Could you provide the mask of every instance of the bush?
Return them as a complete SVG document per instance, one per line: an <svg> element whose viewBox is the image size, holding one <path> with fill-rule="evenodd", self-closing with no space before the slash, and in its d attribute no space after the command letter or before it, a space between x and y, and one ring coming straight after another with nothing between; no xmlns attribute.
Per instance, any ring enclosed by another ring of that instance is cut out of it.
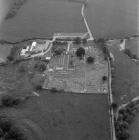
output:
<svg viewBox="0 0 139 140"><path fill-rule="evenodd" d="M96 43L102 45L106 44L105 43L105 39L104 38L100 38L96 40Z"/></svg>
<svg viewBox="0 0 139 140"><path fill-rule="evenodd" d="M117 136L118 140L129 140L130 136L130 135L127 131L123 131L123 132L118 134Z"/></svg>
<svg viewBox="0 0 139 140"><path fill-rule="evenodd" d="M10 19L16 16L17 13L21 6L26 2L28 1L26 0L15 0L13 6L12 7L8 12L5 18L5 20Z"/></svg>
<svg viewBox="0 0 139 140"><path fill-rule="evenodd" d="M22 133L20 129L14 126L14 127L11 128L9 132L5 135L5 139L10 140L10 139L13 140L27 140L27 137Z"/></svg>
<svg viewBox="0 0 139 140"><path fill-rule="evenodd" d="M8 95L4 96L2 96L1 103L3 107L12 107L20 104L21 103L21 99L19 98L14 98Z"/></svg>
<svg viewBox="0 0 139 140"><path fill-rule="evenodd" d="M1 139L4 135L4 133L2 129L0 127L0 137Z"/></svg>
<svg viewBox="0 0 139 140"><path fill-rule="evenodd" d="M116 110L118 106L116 103L112 103L111 106L113 110Z"/></svg>
<svg viewBox="0 0 139 140"><path fill-rule="evenodd" d="M50 91L54 93L58 92L57 88L51 88Z"/></svg>
<svg viewBox="0 0 139 140"><path fill-rule="evenodd" d="M81 47L77 49L76 52L77 57L82 58L85 54L85 49Z"/></svg>
<svg viewBox="0 0 139 140"><path fill-rule="evenodd" d="M9 107L13 106L13 97L9 96L3 96L1 100L2 104L2 106Z"/></svg>
<svg viewBox="0 0 139 140"><path fill-rule="evenodd" d="M132 55L132 59L137 59L137 55L133 54L135 55Z"/></svg>
<svg viewBox="0 0 139 140"><path fill-rule="evenodd" d="M8 56L7 59L9 61L13 61L14 58L12 56Z"/></svg>
<svg viewBox="0 0 139 140"><path fill-rule="evenodd" d="M85 37L83 40L82 38L82 42L85 46L87 43L87 39Z"/></svg>
<svg viewBox="0 0 139 140"><path fill-rule="evenodd" d="M108 80L108 77L107 76L103 76L102 79L103 83L104 82Z"/></svg>
<svg viewBox="0 0 139 140"><path fill-rule="evenodd" d="M13 105L16 106L20 104L21 103L21 99L18 98L13 100Z"/></svg>
<svg viewBox="0 0 139 140"><path fill-rule="evenodd" d="M19 72L24 73L26 72L26 70L25 66L21 65L20 65L18 69Z"/></svg>
<svg viewBox="0 0 139 140"><path fill-rule="evenodd" d="M5 116L0 116L0 128L4 133L9 131L11 128L12 124L11 120L10 120Z"/></svg>
<svg viewBox="0 0 139 140"><path fill-rule="evenodd" d="M46 70L46 67L44 63L39 62L35 64L34 68L39 71L42 72Z"/></svg>
<svg viewBox="0 0 139 140"><path fill-rule="evenodd" d="M74 44L78 44L77 45L81 44L81 38L80 37L76 37L74 40Z"/></svg>
<svg viewBox="0 0 139 140"><path fill-rule="evenodd" d="M94 63L95 58L90 56L87 58L87 63Z"/></svg>
<svg viewBox="0 0 139 140"><path fill-rule="evenodd" d="M36 85L35 88L35 90L41 90L42 88L42 86L40 85Z"/></svg>
<svg viewBox="0 0 139 140"><path fill-rule="evenodd" d="M130 50L129 49L125 49L124 52L124 53L130 57L132 57L132 54Z"/></svg>

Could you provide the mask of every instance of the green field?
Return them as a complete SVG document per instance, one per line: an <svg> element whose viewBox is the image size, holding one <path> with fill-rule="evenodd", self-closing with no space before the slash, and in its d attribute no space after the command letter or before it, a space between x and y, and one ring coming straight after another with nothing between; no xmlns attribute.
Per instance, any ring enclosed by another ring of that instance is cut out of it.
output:
<svg viewBox="0 0 139 140"><path fill-rule="evenodd" d="M0 43L0 62L3 61L5 61L7 57L10 53L12 46L10 45L1 45Z"/></svg>
<svg viewBox="0 0 139 140"><path fill-rule="evenodd" d="M126 48L130 50L132 54L135 54L139 59L139 38L134 38L136 39L128 40L126 41L126 45L127 43Z"/></svg>
<svg viewBox="0 0 139 140"><path fill-rule="evenodd" d="M113 53L113 54L115 58L114 67L115 65L115 72L114 77L112 83L112 89L114 92L114 94L113 94L115 102L119 105L123 103L125 103L135 97L139 95L138 90L139 92L139 64L133 61L126 55L122 52L119 51L117 46L116 45L108 49Z"/></svg>
<svg viewBox="0 0 139 140"><path fill-rule="evenodd" d="M28 0L22 8L20 8L17 14L14 18L7 20L3 21L3 22L0 29L0 38L7 40L14 41L35 37L41 38L42 37L52 37L53 33L60 32L71 32L69 33L76 32L86 32L86 29L83 21L81 15L81 5L82 4L65 1L58 0L60 1L51 0L53 1L47 0Z"/></svg>
<svg viewBox="0 0 139 140"><path fill-rule="evenodd" d="M2 22L0 26L0 37L6 40L10 40L14 41L34 37L51 37L54 32L86 32L86 29L83 20L81 16L81 3L75 2L72 0L38 0L28 0L19 10L16 16L13 18ZM85 14L91 30L94 36L98 38L103 37L107 37L111 38L118 37L118 38L131 35L138 34L139 29L138 28L138 9L139 5L137 0L132 0L132 2L129 0L88 0L88 4L85 11ZM11 2L7 0L5 4L6 4L5 9L7 9L11 3ZM6 12L5 10L1 10L2 16L1 14L1 18Z"/></svg>
<svg viewBox="0 0 139 140"><path fill-rule="evenodd" d="M96 94L88 95L77 94L55 93L51 93L44 91L40 93L40 97L33 97L25 104L15 109L5 109L0 111L0 114L5 114L16 120L17 125L19 125L28 136L30 140L86 140L110 140L110 132L108 106L108 99L107 95Z"/></svg>
<svg viewBox="0 0 139 140"><path fill-rule="evenodd" d="M119 38L124 36L128 36L134 34L138 34L139 32L138 23L139 25L138 15L138 11L139 5L138 0L96 0L88 0L88 4L86 10L86 14L87 20L90 26L90 28L94 36L98 38L102 37L109 38Z"/></svg>

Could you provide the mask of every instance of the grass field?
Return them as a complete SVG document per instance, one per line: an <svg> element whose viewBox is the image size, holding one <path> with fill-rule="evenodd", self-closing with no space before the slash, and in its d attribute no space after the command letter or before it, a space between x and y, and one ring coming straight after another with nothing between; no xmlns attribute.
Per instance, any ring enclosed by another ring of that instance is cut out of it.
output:
<svg viewBox="0 0 139 140"><path fill-rule="evenodd" d="M125 43L127 44L126 47L127 49L131 50L131 53L134 54L139 58L139 38L135 38L135 39L130 40Z"/></svg>
<svg viewBox="0 0 139 140"><path fill-rule="evenodd" d="M27 103L16 109L8 109L2 110L1 109L0 114L6 114L12 118L16 120L17 123L29 137L30 140L85 140L109 140L110 138L109 114L108 111L108 99L107 95L97 95L99 94L91 95L83 95L79 94L77 95L73 94L57 93L52 94L45 91L44 91L40 93L40 97L34 97L27 101Z"/></svg>
<svg viewBox="0 0 139 140"><path fill-rule="evenodd" d="M119 51L118 47L114 46L109 48L109 49L113 54L115 58L115 62L114 63L115 67L114 78L112 82L112 89L114 92L114 94L113 94L115 102L119 105L123 103L125 103L135 97L139 95L138 90L139 92L139 64L133 61L127 56L122 52Z"/></svg>
<svg viewBox="0 0 139 140"><path fill-rule="evenodd" d="M62 32L86 32L86 29L83 21L81 15L81 5L82 4L65 1L58 0L60 1L40 0L28 0L26 4L19 10L17 15L14 18L4 21L3 22L0 29L0 38L7 40L13 41L22 40L26 38L36 37L40 38L41 37L52 37L53 33Z"/></svg>
<svg viewBox="0 0 139 140"><path fill-rule="evenodd" d="M138 113L133 123L130 128L131 139L129 140L138 140L139 138L139 132L138 134L139 126L139 115Z"/></svg>
<svg viewBox="0 0 139 140"><path fill-rule="evenodd" d="M86 13L85 13L91 30L94 36L97 38L103 37L107 38L113 38L117 37L118 38L134 34L138 34L139 32L138 23L139 25L138 11L139 5L138 0L129 0L88 0L88 4L86 9Z"/></svg>
<svg viewBox="0 0 139 140"><path fill-rule="evenodd" d="M10 53L12 46L10 45L1 45L0 43L0 63L2 59L2 62L4 60L5 61L7 57Z"/></svg>
<svg viewBox="0 0 139 140"><path fill-rule="evenodd" d="M30 91L32 90L32 86L30 85L29 78L27 73L19 73L18 68L19 68L17 64L14 65L10 64L5 66L0 66L0 92L5 92L20 91Z"/></svg>
<svg viewBox="0 0 139 140"><path fill-rule="evenodd" d="M70 2L67 0L29 0L18 12L16 16L12 19L5 21L3 21L0 27L0 37L6 40L10 40L14 41L32 37L51 37L54 32L86 32L85 26L81 16L81 3L76 2L72 1ZM139 20L138 16L138 12L139 4L137 0L132 0L132 2L129 0L92 0L88 0L88 4L85 13L91 30L94 36L98 38L103 37L107 37L111 38L118 37L118 38L131 35L138 34L139 31L138 26ZM10 5L11 1L7 1L6 5ZM4 13L2 14L6 13L4 9Z"/></svg>

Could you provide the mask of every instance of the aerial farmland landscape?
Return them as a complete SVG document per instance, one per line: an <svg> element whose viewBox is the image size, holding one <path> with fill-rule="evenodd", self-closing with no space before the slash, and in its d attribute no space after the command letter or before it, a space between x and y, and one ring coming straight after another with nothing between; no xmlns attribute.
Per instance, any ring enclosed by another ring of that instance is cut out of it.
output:
<svg viewBox="0 0 139 140"><path fill-rule="evenodd" d="M139 30L138 26L139 22L138 12L139 4L137 0L102 0L0 0L0 140L139 140L139 46Z"/></svg>

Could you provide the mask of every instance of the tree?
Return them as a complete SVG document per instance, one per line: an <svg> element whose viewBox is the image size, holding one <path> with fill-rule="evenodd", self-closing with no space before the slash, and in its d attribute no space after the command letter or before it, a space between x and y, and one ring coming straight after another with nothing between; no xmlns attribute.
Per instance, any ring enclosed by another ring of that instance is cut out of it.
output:
<svg viewBox="0 0 139 140"><path fill-rule="evenodd" d="M82 58L85 54L85 49L81 47L77 49L76 52L77 57Z"/></svg>
<svg viewBox="0 0 139 140"><path fill-rule="evenodd" d="M137 59L137 55L133 54L132 57L133 59Z"/></svg>
<svg viewBox="0 0 139 140"><path fill-rule="evenodd" d="M4 133L2 129L0 127L0 137L1 139L4 135Z"/></svg>
<svg viewBox="0 0 139 140"><path fill-rule="evenodd" d="M74 44L78 44L77 45L81 44L81 38L80 37L76 37L74 40Z"/></svg>
<svg viewBox="0 0 139 140"><path fill-rule="evenodd" d="M10 132L6 133L5 138L5 139L10 140L10 139L13 140L27 140L27 138L21 131L18 127L14 126L8 131Z"/></svg>
<svg viewBox="0 0 139 140"><path fill-rule="evenodd" d="M42 88L42 86L40 85L36 85L35 88L35 90L41 90Z"/></svg>
<svg viewBox="0 0 139 140"><path fill-rule="evenodd" d="M118 134L117 138L119 139L117 140L129 140L130 136L130 135L127 131L123 131L123 132Z"/></svg>
<svg viewBox="0 0 139 140"><path fill-rule="evenodd" d="M130 50L129 49L125 49L124 52L126 54L130 57L132 57L132 54Z"/></svg>
<svg viewBox="0 0 139 140"><path fill-rule="evenodd" d="M11 107L19 105L21 102L22 101L21 98L13 98L13 97L9 95L4 95L6 96L2 96L1 103L2 101L2 106L5 107Z"/></svg>
<svg viewBox="0 0 139 140"><path fill-rule="evenodd" d="M61 55L63 51L59 49L60 50L55 50L54 53L56 55Z"/></svg>
<svg viewBox="0 0 139 140"><path fill-rule="evenodd" d="M87 39L85 37L83 40L82 38L82 42L85 46L87 43Z"/></svg>
<svg viewBox="0 0 139 140"><path fill-rule="evenodd" d="M4 132L2 133L8 132L11 128L12 124L11 120L10 120L5 116L1 116L0 119L0 129Z"/></svg>
<svg viewBox="0 0 139 140"><path fill-rule="evenodd" d="M58 92L57 88L53 87L49 90L53 93L54 93Z"/></svg>
<svg viewBox="0 0 139 140"><path fill-rule="evenodd" d="M106 44L105 43L105 39L104 38L100 38L96 40L97 44L102 45Z"/></svg>
<svg viewBox="0 0 139 140"><path fill-rule="evenodd" d="M9 56L8 55L7 60L12 61L13 61L14 58L12 56Z"/></svg>
<svg viewBox="0 0 139 140"><path fill-rule="evenodd" d="M1 103L2 101L2 106L7 107L12 107L13 105L13 97L12 97L8 95L4 95L6 96L2 96Z"/></svg>
<svg viewBox="0 0 139 140"><path fill-rule="evenodd" d="M39 71L42 72L46 70L46 67L44 63L41 63L39 60L39 62L35 64L34 68Z"/></svg>
<svg viewBox="0 0 139 140"><path fill-rule="evenodd" d="M24 65L20 65L18 69L20 71L18 72L25 73L26 71L26 69Z"/></svg>
<svg viewBox="0 0 139 140"><path fill-rule="evenodd" d="M107 81L108 77L107 79L107 76L103 76L102 79L103 82Z"/></svg>
<svg viewBox="0 0 139 140"><path fill-rule="evenodd" d="M87 63L93 63L95 59L96 58L91 57L90 55L87 59Z"/></svg>
<svg viewBox="0 0 139 140"><path fill-rule="evenodd" d="M111 106L113 110L116 110L118 106L116 103L112 103Z"/></svg>

